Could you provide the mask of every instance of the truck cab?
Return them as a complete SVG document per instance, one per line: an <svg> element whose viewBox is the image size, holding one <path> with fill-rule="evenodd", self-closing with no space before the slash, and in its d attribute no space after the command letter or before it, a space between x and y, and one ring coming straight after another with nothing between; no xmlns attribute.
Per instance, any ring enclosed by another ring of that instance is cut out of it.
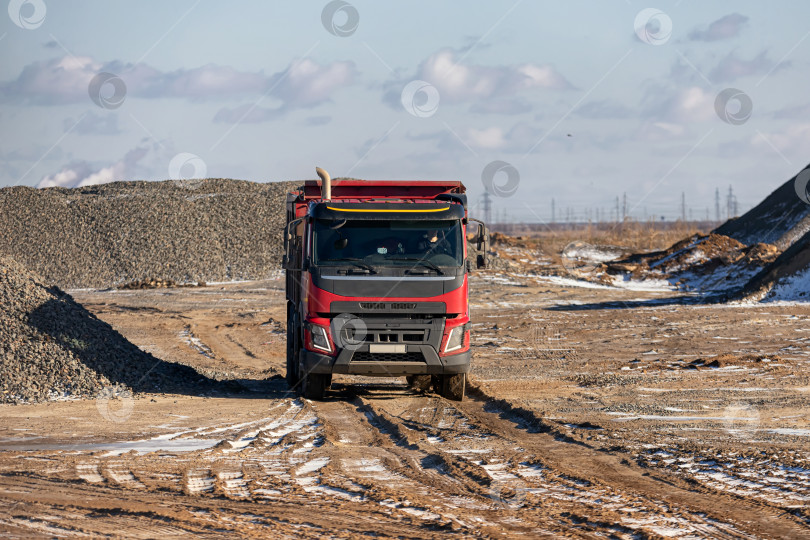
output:
<svg viewBox="0 0 810 540"><path fill-rule="evenodd" d="M405 376L412 387L423 391L433 386L438 393L451 399L462 400L471 363L468 277L473 268L485 267L487 234L484 223L468 218L465 189L461 182L417 181L370 181L347 179L333 182L326 172L318 168L321 181L309 181L287 197L287 224L284 231L287 310L287 382L310 399L320 399L329 387L334 373L389 377ZM481 254L473 258L466 249L470 239Z"/></svg>

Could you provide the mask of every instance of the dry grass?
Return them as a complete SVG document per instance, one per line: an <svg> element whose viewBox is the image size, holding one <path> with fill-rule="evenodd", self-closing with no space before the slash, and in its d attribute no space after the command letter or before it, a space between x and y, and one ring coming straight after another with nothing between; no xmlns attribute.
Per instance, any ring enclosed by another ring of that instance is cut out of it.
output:
<svg viewBox="0 0 810 540"><path fill-rule="evenodd" d="M611 223L547 227L536 230L526 228L509 231L510 239L501 239L496 234L493 239L494 243L503 242L537 249L555 258L570 242L581 241L593 244L607 244L625 247L632 252L646 252L666 249L677 242L697 233L704 234L714 227L714 223L690 222L661 223L651 221L643 222L627 220L623 223L609 224Z"/></svg>

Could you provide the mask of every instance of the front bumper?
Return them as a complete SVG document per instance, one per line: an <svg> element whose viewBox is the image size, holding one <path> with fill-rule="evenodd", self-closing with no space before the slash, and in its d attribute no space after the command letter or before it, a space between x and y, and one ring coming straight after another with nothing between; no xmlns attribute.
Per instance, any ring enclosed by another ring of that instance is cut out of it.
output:
<svg viewBox="0 0 810 540"><path fill-rule="evenodd" d="M373 376L399 376L425 374L438 375L460 374L469 372L471 364L471 351L443 357L439 357L433 347L426 345L408 345L408 355L403 355L398 360L396 355L370 355L365 351L341 350L337 357L333 357L306 350L301 351L303 373L322 374L351 374ZM420 356L422 360L410 360ZM363 359L358 361L355 356Z"/></svg>

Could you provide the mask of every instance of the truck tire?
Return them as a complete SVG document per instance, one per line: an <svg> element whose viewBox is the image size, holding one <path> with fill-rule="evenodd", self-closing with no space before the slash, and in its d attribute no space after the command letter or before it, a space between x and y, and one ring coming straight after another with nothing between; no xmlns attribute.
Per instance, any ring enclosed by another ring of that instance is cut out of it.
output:
<svg viewBox="0 0 810 540"><path fill-rule="evenodd" d="M430 375L410 375L406 377L407 384L414 390L421 393L428 392L432 384L432 380Z"/></svg>
<svg viewBox="0 0 810 540"><path fill-rule="evenodd" d="M288 306L287 321L286 350L286 380L290 389L294 390L300 385L300 378L297 371L298 361L298 345L296 342L296 338L294 315L291 308Z"/></svg>
<svg viewBox="0 0 810 540"><path fill-rule="evenodd" d="M291 390L295 390L299 385L299 379L297 375L296 368L297 363L294 357L291 360L288 356L286 366L286 379L288 386Z"/></svg>
<svg viewBox="0 0 810 540"><path fill-rule="evenodd" d="M441 376L441 388L440 395L450 400L457 401L462 401L465 395L466 383L466 374L462 373L463 374L449 375L445 375Z"/></svg>
<svg viewBox="0 0 810 540"><path fill-rule="evenodd" d="M322 400L328 387L331 378L330 375L318 374L309 374L303 378L303 396L308 399L315 400Z"/></svg>

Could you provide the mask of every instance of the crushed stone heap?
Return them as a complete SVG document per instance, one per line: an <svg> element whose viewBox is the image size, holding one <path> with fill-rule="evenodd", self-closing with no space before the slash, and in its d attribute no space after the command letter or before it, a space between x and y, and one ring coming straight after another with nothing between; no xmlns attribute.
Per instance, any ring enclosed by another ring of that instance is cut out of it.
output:
<svg viewBox="0 0 810 540"><path fill-rule="evenodd" d="M136 347L106 323L98 319L57 287L46 285L41 278L10 258L0 256L0 387L0 403L24 403L64 397L93 397L111 389L122 390L182 393L204 391L213 387L212 382L189 367L160 360Z"/></svg>
<svg viewBox="0 0 810 540"><path fill-rule="evenodd" d="M0 255L10 256L51 283L63 288L110 287L141 280L170 280L180 283L269 278L280 267L285 194L302 182L258 183L234 180L209 179L200 181L120 182L73 189L16 187L0 189Z"/></svg>

